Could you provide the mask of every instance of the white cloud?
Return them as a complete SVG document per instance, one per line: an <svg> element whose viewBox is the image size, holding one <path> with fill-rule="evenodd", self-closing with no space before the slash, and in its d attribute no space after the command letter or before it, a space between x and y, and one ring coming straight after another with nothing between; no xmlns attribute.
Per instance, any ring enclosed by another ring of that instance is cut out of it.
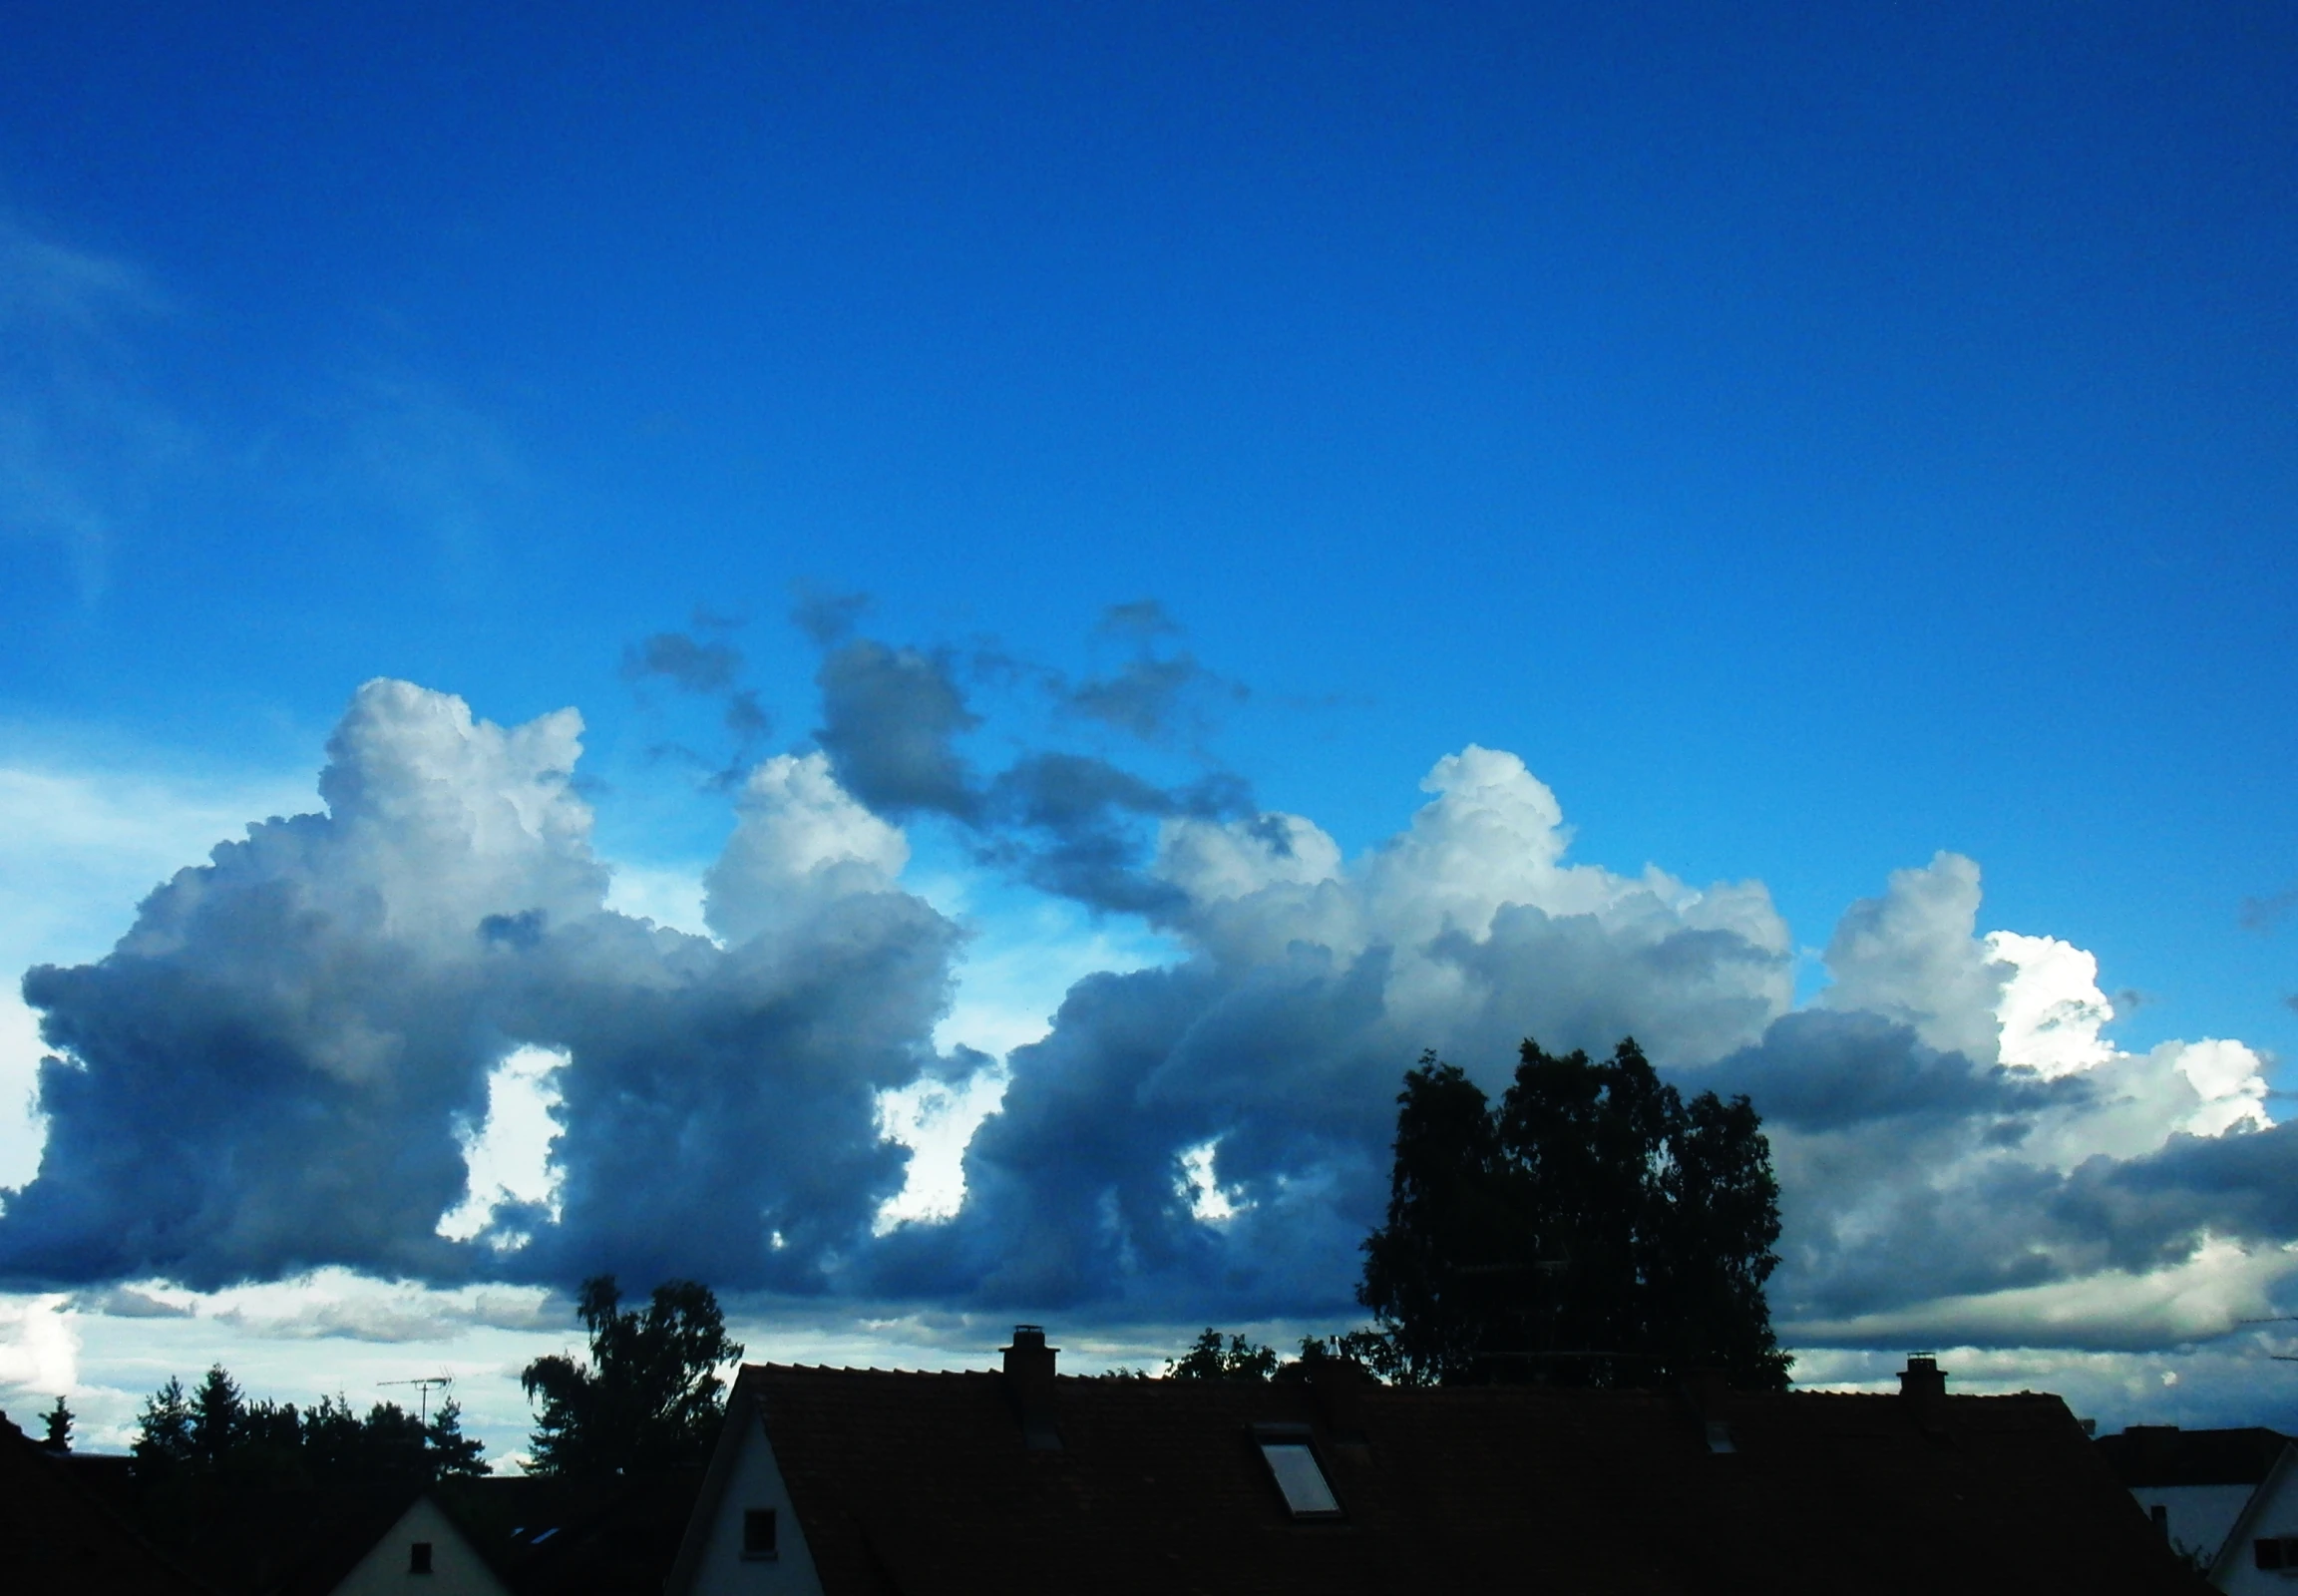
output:
<svg viewBox="0 0 2298 1596"><path fill-rule="evenodd" d="M2269 1089L2263 1075L2264 1061L2256 1051L2238 1041L2211 1038L2191 1043L2175 1043L2174 1066L2201 1099L2201 1105L2180 1127L2196 1135L2217 1136L2232 1130L2263 1128L2270 1123L2263 1104Z"/></svg>
<svg viewBox="0 0 2298 1596"><path fill-rule="evenodd" d="M51 1397L77 1390L80 1341L67 1308L68 1299L59 1293L26 1298L0 1298L0 1395L33 1394Z"/></svg>
<svg viewBox="0 0 2298 1596"><path fill-rule="evenodd" d="M1844 914L1825 955L1834 984L1819 996L1821 1005L1839 1010L1869 1012L1911 1024L1925 1043L1944 1051L1959 1051L1979 1063L1996 1062L2000 1029L1997 1008L2003 984L2012 972L1974 935L1981 898L1979 866L1959 855L1941 851L1926 867L1893 872L1883 897L1861 901Z"/></svg>
<svg viewBox="0 0 2298 1596"><path fill-rule="evenodd" d="M2142 1273L2110 1269L2033 1287L1992 1293L1938 1298L1904 1308L1840 1320L1783 1325L1782 1340L1857 1346L1969 1344L2109 1348L2164 1347L2215 1339L2271 1312L2270 1288L2298 1273L2298 1247L2254 1248L2207 1238L2191 1257L2174 1266Z"/></svg>
<svg viewBox="0 0 2298 1596"><path fill-rule="evenodd" d="M873 815L839 786L824 755L818 753L770 758L751 773L737 802L738 824L720 859L705 875L706 915L712 929L732 945L770 934L788 935L802 928L824 905L858 894L890 891L909 859L908 845L900 830Z"/></svg>
<svg viewBox="0 0 2298 1596"><path fill-rule="evenodd" d="M2116 1050L2101 1033L2114 1017L2113 1009L2098 987L2098 963L2092 954L2060 940L1999 931L1988 935L1981 945L1990 964L2009 967L1997 1006L2001 1061L2053 1078L2088 1070L2109 1061Z"/></svg>

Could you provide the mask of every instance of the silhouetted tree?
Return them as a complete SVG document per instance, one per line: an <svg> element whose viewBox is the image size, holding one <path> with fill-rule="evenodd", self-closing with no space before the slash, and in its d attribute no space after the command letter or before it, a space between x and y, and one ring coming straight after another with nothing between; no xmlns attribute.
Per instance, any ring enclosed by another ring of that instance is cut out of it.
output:
<svg viewBox="0 0 2298 1596"><path fill-rule="evenodd" d="M54 1405L44 1413L45 1431L42 1444L45 1449L60 1454L70 1453L70 1442L75 1416L69 1408L64 1396L60 1394L56 1398Z"/></svg>
<svg viewBox="0 0 2298 1596"><path fill-rule="evenodd" d="M1181 1356L1164 1364L1165 1378L1191 1380L1233 1380L1286 1383L1310 1379L1320 1367L1342 1361L1369 1371L1385 1344L1376 1332L1357 1331L1331 1337L1304 1336L1297 1359L1283 1360L1273 1347L1257 1345L1242 1335L1227 1336L1209 1326Z"/></svg>
<svg viewBox="0 0 2298 1596"><path fill-rule="evenodd" d="M1782 1389L1789 1360L1777 1350L1763 1293L1779 1231L1776 1187L1758 1117L1746 1099L1703 1093L1687 1104L1628 1038L1606 1062L1548 1054L1527 1038L1513 1082L1497 1108L1459 1069L1425 1053L1401 1091L1387 1223L1367 1237L1359 1299L1383 1324L1390 1373L1421 1384L1537 1380L1596 1386L1650 1384L1667 1374L1714 1367L1748 1389Z"/></svg>
<svg viewBox="0 0 2298 1596"><path fill-rule="evenodd" d="M146 1401L139 1415L139 1430L131 1449L139 1475L153 1477L192 1460L195 1454L192 1437L192 1413L179 1380L173 1377Z"/></svg>
<svg viewBox="0 0 2298 1596"><path fill-rule="evenodd" d="M492 1471L483 1458L484 1444L477 1439L463 1435L460 1422L461 1405L453 1396L446 1397L431 1419L426 1434L427 1473L434 1478L480 1476Z"/></svg>
<svg viewBox="0 0 2298 1596"><path fill-rule="evenodd" d="M645 1309L621 1311L619 1291L611 1275L584 1281L576 1307L589 1336L590 1363L556 1354L536 1360L522 1374L524 1389L540 1407L531 1442L531 1473L587 1474L687 1465L705 1459L723 1413L723 1385L713 1371L741 1356L743 1347L727 1338L718 1302L708 1288L690 1281L670 1281L656 1287Z"/></svg>
<svg viewBox="0 0 2298 1596"><path fill-rule="evenodd" d="M192 1447L196 1458L211 1465L221 1462L237 1439L243 1413L242 1394L220 1364L212 1365L192 1396Z"/></svg>
<svg viewBox="0 0 2298 1596"><path fill-rule="evenodd" d="M1168 1362L1164 1370L1167 1378L1187 1380L1231 1380L1268 1381L1278 1368L1279 1356L1274 1348L1255 1345L1242 1335L1229 1336L1225 1347L1223 1334L1209 1326L1180 1358Z"/></svg>
<svg viewBox="0 0 2298 1596"><path fill-rule="evenodd" d="M324 1397L306 1409L265 1399L248 1401L224 1369L213 1366L189 1399L178 1379L172 1379L144 1404L134 1448L139 1475L148 1483L168 1482L180 1508L192 1513L214 1490L250 1486L399 1483L489 1472L482 1442L461 1433L459 1407L450 1398L428 1424L391 1401L374 1403L362 1419L343 1396Z"/></svg>

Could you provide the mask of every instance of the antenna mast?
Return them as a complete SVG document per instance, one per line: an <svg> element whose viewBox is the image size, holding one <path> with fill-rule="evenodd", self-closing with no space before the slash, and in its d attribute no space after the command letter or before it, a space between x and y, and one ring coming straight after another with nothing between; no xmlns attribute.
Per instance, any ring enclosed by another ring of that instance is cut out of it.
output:
<svg viewBox="0 0 2298 1596"><path fill-rule="evenodd" d="M427 1429L428 1425L427 1407L429 1391L435 1387L445 1389L453 1385L453 1376L443 1375L409 1380L380 1382L377 1387L413 1386L419 1389L419 1420Z"/></svg>

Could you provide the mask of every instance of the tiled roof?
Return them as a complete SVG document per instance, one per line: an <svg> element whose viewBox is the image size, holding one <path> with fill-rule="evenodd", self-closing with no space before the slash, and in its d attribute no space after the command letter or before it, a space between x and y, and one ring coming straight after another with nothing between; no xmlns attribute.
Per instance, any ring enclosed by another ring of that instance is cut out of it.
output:
<svg viewBox="0 0 2298 1596"><path fill-rule="evenodd" d="M0 1413L0 1567L8 1590L73 1593L77 1596L199 1596L202 1588L162 1559L121 1518L86 1488L64 1461L48 1453Z"/></svg>
<svg viewBox="0 0 2298 1596"><path fill-rule="evenodd" d="M516 1596L658 1596L695 1494L699 1470L632 1478L610 1477L583 1480L507 1476L452 1480L426 1487L414 1483L276 1488L204 1478L176 1481L142 1501L140 1518L152 1535L225 1596L327 1596L423 1494L429 1494Z"/></svg>
<svg viewBox="0 0 2298 1596"><path fill-rule="evenodd" d="M2226 1484L2256 1484L2264 1478L2291 1437L2263 1427L2198 1430L2184 1430L2172 1425L2131 1426L2118 1434L2102 1437L2095 1444L2123 1484L2130 1487Z"/></svg>
<svg viewBox="0 0 2298 1596"><path fill-rule="evenodd" d="M434 1494L460 1528L518 1596L658 1596L677 1549L700 1482L699 1468L625 1478L564 1479L543 1477L501 1476L446 1482Z"/></svg>
<svg viewBox="0 0 2298 1596"><path fill-rule="evenodd" d="M1358 1389L1353 1414L1311 1386L1065 1378L1054 1383L1060 1449L1027 1448L1004 1377L748 1366L739 1393L759 1405L828 1596L922 1596L928 1592L1356 1593L1604 1590L1608 1593L1988 1591L2192 1592L2201 1588L2179 1568L2057 1396L1946 1396L1928 1407L1897 1396L1712 1394L1699 1408L1685 1395L1587 1392L1552 1388ZM1307 1424L1345 1516L1330 1521L1294 1521L1253 1442L1254 1424ZM1726 1423L1733 1451L1711 1451L1708 1421Z"/></svg>
<svg viewBox="0 0 2298 1596"><path fill-rule="evenodd" d="M408 1509L421 1492L413 1485L283 1489L232 1485L208 1478L175 1479L147 1491L138 1504L137 1521L152 1540L225 1596L327 1596Z"/></svg>

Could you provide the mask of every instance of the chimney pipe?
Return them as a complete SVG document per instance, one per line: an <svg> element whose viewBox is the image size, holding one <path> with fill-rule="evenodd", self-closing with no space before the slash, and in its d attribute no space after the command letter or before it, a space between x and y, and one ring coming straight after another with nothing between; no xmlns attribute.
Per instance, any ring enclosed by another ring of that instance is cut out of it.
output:
<svg viewBox="0 0 2298 1596"><path fill-rule="evenodd" d="M1042 1326L1016 1325L1010 1345L1002 1349L1004 1383L1021 1424L1025 1446L1032 1450L1059 1450L1062 1445L1055 1417L1055 1368L1058 1349L1047 1346Z"/></svg>

